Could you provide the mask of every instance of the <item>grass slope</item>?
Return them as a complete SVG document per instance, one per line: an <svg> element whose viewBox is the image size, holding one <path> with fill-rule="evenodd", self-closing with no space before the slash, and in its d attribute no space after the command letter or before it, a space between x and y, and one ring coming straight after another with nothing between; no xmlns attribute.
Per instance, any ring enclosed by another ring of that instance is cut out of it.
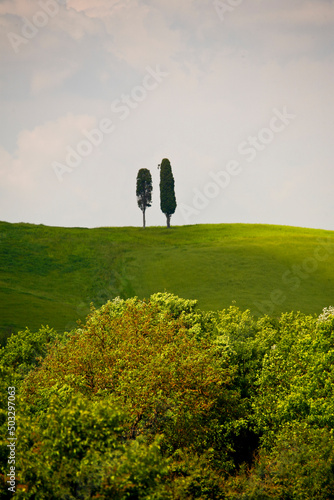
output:
<svg viewBox="0 0 334 500"><path fill-rule="evenodd" d="M118 295L124 298L134 295L144 298L157 291L169 291L186 298L198 298L200 308L213 310L227 307L235 300L240 308L250 308L255 315L266 312L272 316L291 309L319 314L323 307L334 303L334 232L281 226L233 224L185 226L173 227L169 230L160 227L138 228L64 228L0 222L0 331L3 336L28 326L33 329L47 323L59 330L70 329L78 318L82 318L88 313L90 301L97 306Z"/></svg>

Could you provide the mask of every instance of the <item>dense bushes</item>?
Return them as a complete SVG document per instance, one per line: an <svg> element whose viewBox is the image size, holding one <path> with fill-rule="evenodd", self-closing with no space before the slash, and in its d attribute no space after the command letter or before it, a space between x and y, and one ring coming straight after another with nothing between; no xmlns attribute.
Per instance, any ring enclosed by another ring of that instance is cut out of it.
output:
<svg viewBox="0 0 334 500"><path fill-rule="evenodd" d="M108 399L104 399L92 401L77 394L71 398L65 407L59 398L51 398L49 407L40 418L27 418L21 423L18 438L20 442L20 487L17 494L18 498L72 499L109 498L115 499L152 497L158 491L160 479L167 474L167 461L161 458L158 435L149 443L141 436L132 440L124 440L124 414L109 403Z"/></svg>
<svg viewBox="0 0 334 500"><path fill-rule="evenodd" d="M330 499L334 488L334 379L334 317L328 312L319 319L297 313L284 314L278 319L266 317L255 320L248 311L241 312L235 305L224 311L206 313L196 310L196 301L185 300L170 294L155 294L147 301L117 299L92 312L79 328L60 337L48 328L34 334L28 332L12 337L0 355L0 367L3 374L3 398L8 385L16 385L19 396L18 409L17 498L70 498L225 499ZM3 440L1 449L2 473L7 474L6 444ZM2 436L6 436L6 414L1 412ZM3 482L2 495L6 499L6 486Z"/></svg>

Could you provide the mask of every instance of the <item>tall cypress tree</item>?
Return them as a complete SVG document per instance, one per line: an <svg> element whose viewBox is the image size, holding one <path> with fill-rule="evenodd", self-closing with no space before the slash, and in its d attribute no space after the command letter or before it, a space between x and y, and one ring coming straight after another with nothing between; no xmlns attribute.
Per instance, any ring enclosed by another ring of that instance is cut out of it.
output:
<svg viewBox="0 0 334 500"><path fill-rule="evenodd" d="M175 184L169 159L163 159L161 163L160 170L160 202L161 210L166 216L167 223L167 227L170 228L170 221L172 214L174 214L177 205L176 202L174 186Z"/></svg>
<svg viewBox="0 0 334 500"><path fill-rule="evenodd" d="M144 168L139 170L137 175L136 192L138 206L142 210L143 214L143 228L145 228L146 224L145 216L146 208L151 207L152 197L152 179L150 171Z"/></svg>

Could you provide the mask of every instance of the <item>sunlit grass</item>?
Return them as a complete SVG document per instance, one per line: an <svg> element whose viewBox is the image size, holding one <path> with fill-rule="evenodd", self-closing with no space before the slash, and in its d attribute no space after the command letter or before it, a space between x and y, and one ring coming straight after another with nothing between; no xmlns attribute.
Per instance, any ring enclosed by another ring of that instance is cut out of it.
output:
<svg viewBox="0 0 334 500"><path fill-rule="evenodd" d="M278 226L235 224L183 226L173 227L169 230L163 227L133 228L100 228L94 229L49 227L40 225L0 223L0 331L4 334L26 327L37 328L42 324L48 324L59 330L72 328L78 318L83 318L89 311L91 301L97 306L118 295L124 298L133 295L143 298L158 291L169 291L186 298L196 298L200 308L213 310L228 307L234 300L241 309L250 308L255 315L264 312L274 315L290 310L319 314L323 307L334 303L334 232Z"/></svg>

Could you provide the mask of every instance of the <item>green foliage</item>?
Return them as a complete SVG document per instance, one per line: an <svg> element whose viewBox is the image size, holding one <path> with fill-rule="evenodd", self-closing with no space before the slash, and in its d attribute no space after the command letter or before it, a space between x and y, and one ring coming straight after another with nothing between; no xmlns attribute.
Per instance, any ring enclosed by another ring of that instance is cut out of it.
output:
<svg viewBox="0 0 334 500"><path fill-rule="evenodd" d="M36 366L47 353L48 346L55 342L59 337L57 333L52 329L47 326L41 328L36 332L32 332L27 328L23 331L13 334L8 338L6 346L0 349L0 370L5 377L9 385L13 385L17 386L32 368Z"/></svg>
<svg viewBox="0 0 334 500"><path fill-rule="evenodd" d="M172 215L175 211L177 205L176 202L174 185L175 185L174 179L169 159L163 159L161 163L160 172L160 203L161 211L166 215L167 223L167 227L170 227L170 219Z"/></svg>
<svg viewBox="0 0 334 500"><path fill-rule="evenodd" d="M334 497L334 318L329 307L318 318L297 312L283 313L280 318L263 317L257 318L233 305L216 313L197 310L197 300L184 299L166 292L153 294L148 301L116 298L97 309L93 307L85 323L62 337L47 327L34 334L28 330L10 338L7 347L0 351L3 408L6 408L7 385L17 385L17 435L19 444L17 466L18 489L15 498L85 498L189 500L193 499L262 500L328 500ZM7 498L4 481L7 464L7 444L4 437L0 444L1 471L0 498ZM6 411L1 411L2 436L6 436Z"/></svg>
<svg viewBox="0 0 334 500"><path fill-rule="evenodd" d="M142 210L143 214L143 227L145 227L145 212L148 207L151 207L152 197L152 179L150 171L144 168L138 171L136 185L136 193L138 206Z"/></svg>
<svg viewBox="0 0 334 500"><path fill-rule="evenodd" d="M180 448L189 447L199 453L214 445L216 449L216 460L227 465L229 461L229 451L232 447L230 437L239 415L238 391L233 387L234 367L230 365L227 352L218 350L208 339L195 336L184 324L181 313L176 319L169 313L158 307L153 297L152 302L142 302L137 299L109 302L98 311L93 311L86 323L71 336L65 344L56 344L40 368L27 376L23 390L28 403L39 411L49 406L49 399L63 383L90 398L97 394L109 394L115 405L126 409L128 415L127 426L129 438L142 434L153 436L158 433L164 433L163 448L170 453ZM167 296L167 310L170 306L171 298ZM174 304L179 300L174 297Z"/></svg>
<svg viewBox="0 0 334 500"><path fill-rule="evenodd" d="M226 498L230 500L281 500L285 499L298 500L325 500L333 498L334 484L334 441L332 429L311 427L304 423L293 422L282 427L276 437L274 447L269 451L261 449L253 467L249 470L244 470L236 477L230 478L226 490Z"/></svg>
<svg viewBox="0 0 334 500"><path fill-rule="evenodd" d="M163 293L159 292L150 296L150 303L156 305L162 315L166 313L170 314L173 319L180 319L191 335L195 337L212 337L216 322L216 313L197 310L197 300L185 299L179 297L173 294L165 292Z"/></svg>
<svg viewBox="0 0 334 500"><path fill-rule="evenodd" d="M214 458L214 450L209 448L206 452L199 456L184 450L178 450L173 456L173 461L169 466L169 477L170 481L166 484L166 489L169 494L171 499L184 500L196 499L207 500L221 500L225 499L225 474L211 466Z"/></svg>
<svg viewBox="0 0 334 500"><path fill-rule="evenodd" d="M19 466L19 483L16 498L33 499L87 499L96 498L118 500L129 498L164 498L156 495L161 478L167 474L167 461L163 459L160 452L159 437L155 438L149 445L142 436L130 441L124 441L124 414L113 407L107 399L93 401L76 394L71 398L65 408L59 398L52 398L48 410L38 418L27 418L20 423L18 438L20 443Z"/></svg>
<svg viewBox="0 0 334 500"><path fill-rule="evenodd" d="M276 433L279 427L286 422L297 421L304 421L311 425L333 428L334 422L334 318L327 322L318 323L316 318L298 313L287 313L282 315L278 327L278 337L276 342L264 357L262 370L257 380L258 390L253 402L256 423L260 431L265 433L264 441L268 443Z"/></svg>
<svg viewBox="0 0 334 500"><path fill-rule="evenodd" d="M6 473L8 448L6 438L8 434L7 429L8 387L15 387L16 394L20 394L20 391L22 382L30 371L38 366L46 355L51 344L53 344L59 337L55 331L47 326L42 328L37 332L32 332L27 329L9 337L6 346L0 349L0 433L1 437L0 442L0 476ZM0 488L0 499L1 497L1 486Z"/></svg>
<svg viewBox="0 0 334 500"><path fill-rule="evenodd" d="M230 477L223 488L229 500L286 499L330 499L334 483L334 444L333 437L334 393L333 389L334 373L334 318L330 315L319 319L299 313L284 313L278 321L265 316L256 321L248 311L243 312L233 306L217 314L217 335L216 344L228 345L232 354L230 360L238 366L237 383L247 409L248 417L239 435L245 440L243 444L235 440L236 459L239 463L244 462L238 474ZM253 454L258 456L254 462L248 457L245 444L253 439Z"/></svg>

